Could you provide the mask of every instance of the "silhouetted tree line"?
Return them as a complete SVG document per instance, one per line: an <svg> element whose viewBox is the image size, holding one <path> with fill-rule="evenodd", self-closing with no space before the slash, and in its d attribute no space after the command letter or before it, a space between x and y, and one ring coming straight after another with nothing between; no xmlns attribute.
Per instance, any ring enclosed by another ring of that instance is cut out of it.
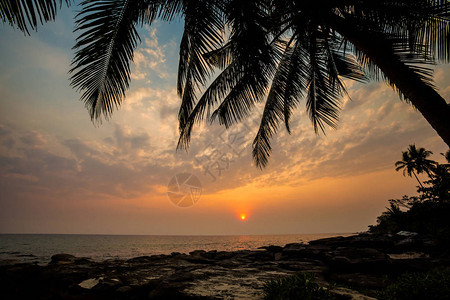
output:
<svg viewBox="0 0 450 300"><path fill-rule="evenodd" d="M419 183L417 189L418 195L410 196L405 195L402 199L393 199L389 200L389 207L377 219L377 225L373 226L369 226L371 232L380 233L395 233L401 231L409 231L431 235L449 241L450 239L450 150L445 153L440 153L446 158L447 163L441 164L427 158L433 153L422 148L417 149L415 145L410 145L407 151L402 152L402 160L395 162L397 172L402 169L404 175L414 176ZM426 173L428 178L422 184L416 174Z"/></svg>

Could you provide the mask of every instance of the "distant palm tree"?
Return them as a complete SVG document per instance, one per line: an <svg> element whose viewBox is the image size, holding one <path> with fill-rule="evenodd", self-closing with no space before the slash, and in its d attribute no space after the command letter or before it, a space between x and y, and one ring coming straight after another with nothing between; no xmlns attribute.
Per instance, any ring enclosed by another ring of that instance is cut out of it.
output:
<svg viewBox="0 0 450 300"><path fill-rule="evenodd" d="M450 201L450 168L449 164L438 164L433 168L433 172L430 178L429 184L431 184L431 187L425 189L424 192L428 192L430 194L435 196L440 201Z"/></svg>
<svg viewBox="0 0 450 300"><path fill-rule="evenodd" d="M432 177L432 172L437 164L435 161L426 158L433 153L421 147L418 150L415 145L410 145L406 151L402 152L402 160L395 162L396 171L403 170L403 175L405 176L407 175L411 177L412 173L416 179L421 187L423 188L423 186L416 174L426 173L427 173L430 178Z"/></svg>
<svg viewBox="0 0 450 300"><path fill-rule="evenodd" d="M430 70L419 64L450 60L449 37L450 25L449 18L450 10L446 0L324 0L306 1L284 0L86 0L81 3L82 8L76 19L76 31L80 33L75 46L76 52L72 65L72 85L83 92L82 97L93 120L109 116L122 102L130 80L130 63L139 40L136 28L159 19L169 21L179 17L184 17L185 27L180 47L177 90L182 100L179 113L180 129L179 147L187 149L193 125L206 117L216 118L227 127L247 117L256 103L266 101L259 131L253 143L253 156L258 167L266 166L271 151L270 140L277 130L280 122L284 122L288 131L291 114L303 96L315 131L324 131L326 126L335 127L340 112L340 99L347 92L341 78L364 81L369 77L384 79L399 92L400 96L414 105L450 147L450 109L445 100L434 89ZM53 19L62 0L1 0L0 5L0 18L28 33L27 20L33 30L41 22ZM213 75L215 68L223 69L204 92L202 88Z"/></svg>

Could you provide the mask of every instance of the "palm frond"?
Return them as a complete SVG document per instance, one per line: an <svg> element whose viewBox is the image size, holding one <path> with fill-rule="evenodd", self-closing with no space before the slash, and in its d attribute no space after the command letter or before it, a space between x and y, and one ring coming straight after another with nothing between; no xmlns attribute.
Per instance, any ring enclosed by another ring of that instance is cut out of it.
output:
<svg viewBox="0 0 450 300"><path fill-rule="evenodd" d="M397 38L405 48L403 49L422 56L429 61L437 61L448 62L450 58L450 42L449 38L450 28L450 7L447 0L415 0L379 1L365 0L363 1L354 1L351 5L341 6L339 11L341 16L356 20L356 28L362 30L376 32Z"/></svg>
<svg viewBox="0 0 450 300"><path fill-rule="evenodd" d="M180 134L178 142L177 149L188 149L190 138L193 126L197 123L204 119L206 112L206 117L209 118L211 109L234 87L241 77L237 70L238 66L235 62L227 66L213 81L204 92L189 115L189 117L185 120L184 125L180 124Z"/></svg>
<svg viewBox="0 0 450 300"><path fill-rule="evenodd" d="M301 44L301 42L296 42L293 48L292 56L290 63L287 67L289 69L286 78L285 88L283 98L284 104L283 102L284 120L285 126L288 133L291 133L290 128L290 120L292 113L293 109L299 104L301 98L304 97L304 94L307 88L308 81L307 80L307 60L305 59L307 56L306 50ZM283 65L279 66L283 68Z"/></svg>
<svg viewBox="0 0 450 300"><path fill-rule="evenodd" d="M185 25L183 37L180 46L180 51L178 72L177 93L182 97L182 101L179 112L180 131L183 128L196 102L196 92L199 86L204 85L208 77L209 78L214 67L206 62L203 55L220 47L223 42L223 36L224 22L219 9L215 5L215 1L208 0L198 1L192 0L185 2L184 12L185 16Z"/></svg>
<svg viewBox="0 0 450 300"><path fill-rule="evenodd" d="M0 0L0 18L4 23L6 22L11 26L17 28L26 34L29 34L29 30L37 30L38 25L55 19L57 12L61 7L64 1L68 7L73 0Z"/></svg>
<svg viewBox="0 0 450 300"><path fill-rule="evenodd" d="M343 85L339 78L337 68L331 73L329 66L332 59L326 45L325 40L319 36L321 32L314 32L309 38L307 46L309 57L308 84L307 102L306 103L308 114L313 124L314 130L317 134L320 130L325 134L325 124L332 128L336 127L340 109L340 100L345 90Z"/></svg>
<svg viewBox="0 0 450 300"><path fill-rule="evenodd" d="M153 2L159 2L160 4L160 8L158 11L158 18L159 18L165 21L171 21L177 16L182 15L184 8L184 1L176 0L165 0L163 1L157 0Z"/></svg>
<svg viewBox="0 0 450 300"><path fill-rule="evenodd" d="M232 46L230 42L228 42L223 46L218 49L209 52L203 55L203 57L207 63L211 65L220 69L224 69L227 66L231 64L233 60L232 51Z"/></svg>
<svg viewBox="0 0 450 300"><path fill-rule="evenodd" d="M378 35L371 35L372 43L377 44L381 52L381 48L386 55L390 55L396 59L396 61L404 67L408 69L409 76L413 76L425 85L435 90L435 86L433 82L433 70L425 65L429 65L429 61L423 59L423 57L410 52L403 47L395 44L390 40ZM384 80L399 94L400 98L408 102L410 102L406 92L398 87L395 81L382 71L377 63L371 59L370 55L356 48L352 49L356 55L359 62L364 69L366 75L373 80Z"/></svg>
<svg viewBox="0 0 450 300"><path fill-rule="evenodd" d="M273 78L280 55L277 50L277 47L269 42L269 34L267 22L267 12L264 1L242 1L234 0L229 3L226 13L228 22L230 22L231 32L229 40L232 54L232 60L237 63L240 67L237 71L236 76L241 78L239 80L211 116L212 119L218 118L220 123L228 127L244 118L249 113L256 103L262 101L264 98L271 80Z"/></svg>
<svg viewBox="0 0 450 300"><path fill-rule="evenodd" d="M273 79L270 91L269 91L265 105L258 132L252 144L253 148L252 155L257 167L262 168L266 166L272 150L270 143L270 140L277 131L279 126L279 122L285 119L286 114L290 114L293 105L286 103L286 102L292 99L285 98L286 86L289 83L287 78L291 75L292 69L292 59L294 51L294 47L288 47L285 51L282 59L278 67Z"/></svg>
<svg viewBox="0 0 450 300"><path fill-rule="evenodd" d="M72 85L83 92L81 99L86 105L93 120L98 120L103 114L107 119L114 110L121 104L130 80L130 62L133 58L133 51L140 40L135 26L145 21L150 24L159 8L150 1L112 0L87 0L82 3L82 10L76 17L76 30L81 32L74 47L77 51L72 62L71 77Z"/></svg>

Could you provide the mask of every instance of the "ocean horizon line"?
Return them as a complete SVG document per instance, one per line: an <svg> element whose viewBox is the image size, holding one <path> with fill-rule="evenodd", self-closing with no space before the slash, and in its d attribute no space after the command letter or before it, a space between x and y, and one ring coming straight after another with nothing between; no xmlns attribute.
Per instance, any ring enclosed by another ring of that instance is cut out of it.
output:
<svg viewBox="0 0 450 300"><path fill-rule="evenodd" d="M255 234L123 234L101 233L0 233L0 235L62 235L95 236L149 236L160 237L164 236L175 237L207 237L218 236L222 237L247 236L274 236L297 235L332 235L343 234L348 235L362 233L360 232L318 232L314 233L277 233Z"/></svg>

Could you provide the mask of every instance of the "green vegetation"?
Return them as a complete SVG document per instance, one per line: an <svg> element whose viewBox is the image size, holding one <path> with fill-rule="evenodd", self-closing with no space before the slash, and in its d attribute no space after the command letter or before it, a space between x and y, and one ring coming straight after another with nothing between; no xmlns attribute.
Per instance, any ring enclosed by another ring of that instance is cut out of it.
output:
<svg viewBox="0 0 450 300"><path fill-rule="evenodd" d="M427 299L431 300L444 299L450 299L450 269L436 269L426 273L406 273L402 275L393 283L388 286L384 291L379 294L378 298L381 300L418 300Z"/></svg>
<svg viewBox="0 0 450 300"><path fill-rule="evenodd" d="M414 196L409 196L405 195L402 199L393 199L389 200L390 205L387 209L377 220L377 225L370 227L370 231L374 233L395 233L401 231L411 231L423 234L427 234L446 241L450 240L450 205L450 164L440 164L426 158L433 153L422 148L417 149L414 145L410 145L407 151L402 153L402 160L395 163L397 171L403 169L403 174L411 176L412 173L419 182L418 190L418 195ZM422 183L415 174L426 173L430 179ZM443 156L449 159L450 150Z"/></svg>
<svg viewBox="0 0 450 300"><path fill-rule="evenodd" d="M265 291L264 299L268 300L285 299L304 299L302 300L336 299L336 297L331 294L328 289L319 286L315 281L314 274L308 273L300 273L295 275L281 278L268 282L264 287L264 293Z"/></svg>

